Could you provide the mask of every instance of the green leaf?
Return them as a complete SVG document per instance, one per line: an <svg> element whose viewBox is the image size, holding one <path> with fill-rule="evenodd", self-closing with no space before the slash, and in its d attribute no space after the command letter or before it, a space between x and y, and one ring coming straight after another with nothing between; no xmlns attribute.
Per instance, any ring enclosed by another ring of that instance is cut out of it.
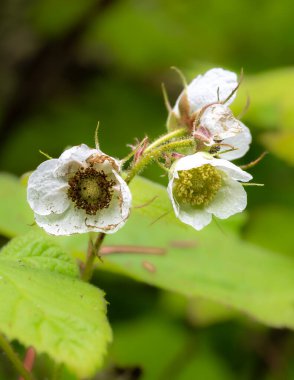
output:
<svg viewBox="0 0 294 380"><path fill-rule="evenodd" d="M133 208L131 217L124 227L117 233L107 237L105 244L109 245L134 245L144 247L155 247L166 251L166 255L130 254L115 254L104 257L104 265L100 264L100 268L119 272L158 287L176 292L190 297L198 296L219 303L223 304L243 312L264 323L273 326L294 328L294 310L293 306L294 298L294 260L290 257L285 257L269 250L264 249L239 239L236 233L242 221L242 215L223 221L217 220L200 232L197 232L191 228L179 222L174 215L164 187L160 186L142 178L136 178L131 185L133 196ZM81 252L85 252L87 241L85 234L76 236L53 238L57 243L70 250L75 255L81 256ZM0 215L0 227L4 224ZM22 202L26 202L24 192ZM16 214L14 209L14 219ZM149 201L148 205L144 206Z"/></svg>
<svg viewBox="0 0 294 380"><path fill-rule="evenodd" d="M263 143L267 150L273 153L278 157L284 160L289 164L293 166L294 164L294 153L293 149L294 143L294 131L281 131L279 132L270 132L262 134L260 139L262 143Z"/></svg>
<svg viewBox="0 0 294 380"><path fill-rule="evenodd" d="M143 372L141 380L170 379L192 380L190 379L228 380L233 378L229 368L216 352L213 352L213 346L198 333L198 335L194 334L192 330L187 330L180 324L168 319L163 313L159 314L153 313L142 318L133 320L130 322L118 323L114 324L114 334L116 338L110 351L112 362L117 363L121 367L129 368L135 365L141 367Z"/></svg>
<svg viewBox="0 0 294 380"><path fill-rule="evenodd" d="M76 278L76 270L62 251L53 244L39 237L34 240L32 237L17 237L1 251L0 258L0 303L6 306L1 308L0 315L0 330L10 339L16 339L25 345L32 345L41 353L47 353L57 362L64 363L79 376L83 377L92 375L101 365L106 351L107 345L111 338L111 331L106 318L106 305L102 291ZM22 246L24 242L24 252L18 252Z"/></svg>
<svg viewBox="0 0 294 380"><path fill-rule="evenodd" d="M232 106L237 115L246 104L246 99L249 95L250 101L250 106L244 117L249 127L254 126L266 129L280 129L293 130L294 113L293 109L294 99L293 93L288 89L293 88L294 82L294 67L276 69L254 75L245 75L244 81L241 85L238 91L238 95Z"/></svg>
<svg viewBox="0 0 294 380"><path fill-rule="evenodd" d="M28 11L30 18L30 23L41 35L52 38L61 38L70 28L74 28L85 15L89 13L94 2L94 0L87 0L83 1L73 0L66 0L61 4L56 0L47 1L41 0L30 5ZM57 8L59 12L56 12Z"/></svg>
<svg viewBox="0 0 294 380"><path fill-rule="evenodd" d="M0 233L8 237L12 237L30 231L34 222L33 214L26 200L26 187L20 185L20 182L18 178L12 175L1 172L0 179Z"/></svg>
<svg viewBox="0 0 294 380"><path fill-rule="evenodd" d="M293 146L294 138L293 130L294 120L294 98L293 93L288 89L293 87L294 83L294 67L278 69L245 77L244 83L240 87L236 100L234 101L233 108L237 114L241 113L246 103L246 99L249 95L250 101L250 106L244 116L245 123L251 128L257 127L267 132L263 133L259 139L267 150L292 165L294 164Z"/></svg>
<svg viewBox="0 0 294 380"><path fill-rule="evenodd" d="M166 255L120 254L109 256L102 267L110 270L119 271L139 280L166 289L181 293L187 296L199 296L237 309L268 325L280 327L286 326L294 329L294 259L277 254L241 240L223 222L213 223L202 231L198 232L179 223L174 217L164 188L138 177L131 186L134 197L134 204L139 204L147 198L157 197L150 205L140 209L134 209L130 219L124 228L107 239L106 244L131 244L144 247L151 246L166 249ZM152 225L150 223L166 212L169 213Z"/></svg>
<svg viewBox="0 0 294 380"><path fill-rule="evenodd" d="M252 216L248 225L245 231L245 235L248 240L254 243L269 249L274 249L278 252L291 256L294 260L293 243L293 237L289 228L293 222L293 207L287 207L276 204L266 204L264 207L260 206L252 211Z"/></svg>
<svg viewBox="0 0 294 380"><path fill-rule="evenodd" d="M0 258L17 261L20 264L25 264L30 268L50 270L50 271L75 277L79 277L79 271L76 262L68 255L61 251L59 247L47 238L44 238L40 233L32 232L14 239L7 244L0 252Z"/></svg>

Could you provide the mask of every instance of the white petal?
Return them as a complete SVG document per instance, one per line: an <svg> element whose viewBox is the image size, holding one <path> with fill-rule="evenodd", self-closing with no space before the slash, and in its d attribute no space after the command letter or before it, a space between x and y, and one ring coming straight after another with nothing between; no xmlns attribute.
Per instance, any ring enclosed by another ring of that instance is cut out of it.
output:
<svg viewBox="0 0 294 380"><path fill-rule="evenodd" d="M201 118L200 123L201 127L207 128L214 140L222 140L227 138L232 137L241 132L243 129L239 120L234 117L231 111L227 106L219 104L210 106L206 109Z"/></svg>
<svg viewBox="0 0 294 380"><path fill-rule="evenodd" d="M171 170L170 176L173 178L178 178L177 172L183 170L188 170L202 166L206 164L209 164L216 167L225 172L234 179L241 181L246 182L252 179L252 176L248 173L244 171L229 161L228 160L215 158L211 155L207 153L203 152L197 152L196 154L190 155L181 158L176 162Z"/></svg>
<svg viewBox="0 0 294 380"><path fill-rule="evenodd" d="M28 203L35 213L42 215L48 215L52 213L63 213L70 205L67 195L67 191L68 185L64 178L55 175L55 170L59 167L60 163L58 159L52 159L46 161L39 165L37 169L32 173L28 180L27 197Z"/></svg>
<svg viewBox="0 0 294 380"><path fill-rule="evenodd" d="M176 172L183 170L188 170L202 166L206 164L211 164L214 162L215 158L209 154L204 152L197 152L197 153L183 157L176 161L172 170L177 179L177 175Z"/></svg>
<svg viewBox="0 0 294 380"><path fill-rule="evenodd" d="M131 192L129 187L119 174L114 171L113 172L116 177L116 178L120 185L121 201L121 216L124 222L127 218L128 218L132 201L132 197Z"/></svg>
<svg viewBox="0 0 294 380"><path fill-rule="evenodd" d="M86 161L89 157L95 154L104 154L99 150L89 148L86 144L81 144L81 145L73 147L64 151L59 158L60 159L66 161L73 161L82 162Z"/></svg>
<svg viewBox="0 0 294 380"><path fill-rule="evenodd" d="M93 167L98 171L99 171L103 170L105 174L110 174L115 171L116 172L120 170L121 162L120 162L112 157L106 155L102 155L99 157L97 157L97 161L101 161L93 164L95 165Z"/></svg>
<svg viewBox="0 0 294 380"><path fill-rule="evenodd" d="M181 207L180 210L178 217L182 222L191 226L198 231L205 227L206 226L210 223L212 219L212 215L209 213L203 208L195 209L197 208L189 208L185 209L185 207Z"/></svg>
<svg viewBox="0 0 294 380"><path fill-rule="evenodd" d="M70 235L76 233L85 233L91 231L95 231L94 229L89 229L85 223L86 218L86 214L83 210L79 210L75 208L73 202L70 207L63 213L59 214L41 215L35 214L35 220L37 224L41 227L48 233L54 235ZM96 231L101 232L98 228Z"/></svg>
<svg viewBox="0 0 294 380"><path fill-rule="evenodd" d="M224 172L228 174L228 176L232 178L233 179L244 182L248 182L249 181L253 178L252 175L244 171L237 166L232 163L231 162L224 159L218 159L214 158L212 162L211 160L211 165L214 166Z"/></svg>
<svg viewBox="0 0 294 380"><path fill-rule="evenodd" d="M108 208L97 211L96 215L87 215L84 210L75 208L72 202L71 207L62 214L54 214L46 216L35 214L35 219L38 225L45 229L46 232L55 235L69 235L77 233L95 232L114 233L124 225L129 214L131 203L131 194L129 188L123 180L118 174L114 172L114 176L117 180L117 188L114 192L111 202Z"/></svg>
<svg viewBox="0 0 294 380"><path fill-rule="evenodd" d="M240 122L241 128L242 126L242 131L238 134L232 137L227 138L222 142L233 146L238 149L233 151L222 154L221 155L222 158L229 160L233 160L242 157L246 154L249 149L250 144L252 140L251 134L249 128L244 125L244 124ZM226 149L228 148L224 148L224 150Z"/></svg>
<svg viewBox="0 0 294 380"><path fill-rule="evenodd" d="M210 213L209 213L203 208L190 207L186 205L181 205L177 203L173 196L173 179L171 179L168 186L167 191L172 204L176 215L182 222L191 226L197 230L200 230L211 222L212 217Z"/></svg>
<svg viewBox="0 0 294 380"><path fill-rule="evenodd" d="M105 154L100 150L89 148L86 144L81 144L81 145L73 147L64 151L59 158L59 160L64 163L58 167L56 174L58 175L68 177L68 175L74 173L81 167L90 164L86 161L93 157L93 165L96 170L103 170L107 174L112 172L113 168L119 171L120 167L120 162L117 160Z"/></svg>
<svg viewBox="0 0 294 380"><path fill-rule="evenodd" d="M218 101L224 101L232 92L236 88L238 84L237 79L237 75L234 73L220 68L216 68L208 71L203 75L198 76L188 85L187 90L188 99L190 104L190 109L191 113L197 111L207 104L214 103ZM174 111L178 116L179 113L178 106L181 94L175 106ZM228 105L232 103L235 98L236 92L229 100L226 104ZM218 91L219 93L219 100L218 97Z"/></svg>
<svg viewBox="0 0 294 380"><path fill-rule="evenodd" d="M224 180L224 186L220 189L211 203L206 207L206 211L213 214L217 217L221 219L225 219L231 216L244 210L247 204L247 196L246 192L243 187L240 183L227 177Z"/></svg>

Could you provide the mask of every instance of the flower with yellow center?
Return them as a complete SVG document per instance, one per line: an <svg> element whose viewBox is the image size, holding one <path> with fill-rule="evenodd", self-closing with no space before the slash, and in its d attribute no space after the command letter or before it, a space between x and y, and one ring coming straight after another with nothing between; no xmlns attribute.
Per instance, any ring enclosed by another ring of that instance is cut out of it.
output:
<svg viewBox="0 0 294 380"><path fill-rule="evenodd" d="M127 185L119 174L119 162L113 158L96 149L91 149L83 144L67 150L57 159L51 159L44 162L32 173L28 181L27 198L30 205L34 212L36 223L49 233L55 235L68 235L76 233L85 233L91 231L109 233L115 232L123 226L128 218L131 204L131 194Z"/></svg>
<svg viewBox="0 0 294 380"><path fill-rule="evenodd" d="M192 226L197 230L200 230L211 222L213 214L220 219L225 219L234 214L243 211L247 204L247 196L243 187L238 181L246 182L252 179L252 176L227 160L221 159L217 159L207 153L199 152L198 153L180 158L174 165L171 170L168 191L176 216L183 222Z"/></svg>

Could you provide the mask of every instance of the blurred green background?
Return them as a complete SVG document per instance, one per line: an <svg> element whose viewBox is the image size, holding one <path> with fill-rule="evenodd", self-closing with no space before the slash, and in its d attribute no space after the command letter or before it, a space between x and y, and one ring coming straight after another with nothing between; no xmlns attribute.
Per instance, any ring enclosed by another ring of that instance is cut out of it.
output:
<svg viewBox="0 0 294 380"><path fill-rule="evenodd" d="M0 19L0 170L20 175L35 168L43 159L38 150L42 150L54 157L59 155L65 147L82 143L94 144L93 137L96 124L100 121L100 141L102 149L109 154L121 158L129 151L127 144L145 136L155 137L164 132L167 113L164 107L160 85L164 81L173 102L181 90L180 80L169 66L177 66L190 78L213 67L222 67L238 72L243 68L246 77L233 107L237 115L246 104L246 95L250 97L251 105L243 120L251 129L253 136L252 148L242 163L251 161L266 149L270 154L256 167L251 170L255 182L264 183L265 188L248 188L248 212L240 233L244 239L284 255L293 255L294 123L294 74L293 61L294 55L293 0L224 0L189 1L168 0L63 0L2 0ZM294 336L286 329L269 329L219 305L200 300L189 300L136 282L126 278L98 272L94 280L96 284L105 290L110 303L109 315L114 331L114 343L104 372L98 375L96 379L139 379L162 380L176 379L225 380L235 379L278 380L294 379ZM147 169L145 175L158 182L166 183L157 167ZM1 367L4 379L9 378L5 362Z"/></svg>

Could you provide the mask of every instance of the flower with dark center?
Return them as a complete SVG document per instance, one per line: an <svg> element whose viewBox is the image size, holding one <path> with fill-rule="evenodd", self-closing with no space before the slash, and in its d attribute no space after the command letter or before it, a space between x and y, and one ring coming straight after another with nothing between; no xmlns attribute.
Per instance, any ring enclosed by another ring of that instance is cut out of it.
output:
<svg viewBox="0 0 294 380"><path fill-rule="evenodd" d="M75 174L69 181L68 195L75 204L77 208L85 210L86 214L95 215L97 211L109 207L113 193L113 186L115 185L115 181L109 179L102 169L99 173L92 167L85 168L87 169L81 168Z"/></svg>
<svg viewBox="0 0 294 380"><path fill-rule="evenodd" d="M210 223L213 215L221 219L225 219L234 214L243 211L247 204L247 196L243 187L238 181L246 182L252 179L252 176L227 160L215 158L208 153L198 152L198 153L180 158L174 165L171 170L168 191L176 216L183 222L192 226L197 230L201 230L205 226Z"/></svg>
<svg viewBox="0 0 294 380"><path fill-rule="evenodd" d="M131 194L127 185L118 173L119 169L118 161L96 149L91 149L83 144L67 150L57 159L51 159L42 163L29 178L27 195L28 201L35 214L35 219L38 225L45 229L49 233L55 235L67 235L75 233L83 233L91 231L110 233L115 232L124 225L129 215L131 203Z"/></svg>

